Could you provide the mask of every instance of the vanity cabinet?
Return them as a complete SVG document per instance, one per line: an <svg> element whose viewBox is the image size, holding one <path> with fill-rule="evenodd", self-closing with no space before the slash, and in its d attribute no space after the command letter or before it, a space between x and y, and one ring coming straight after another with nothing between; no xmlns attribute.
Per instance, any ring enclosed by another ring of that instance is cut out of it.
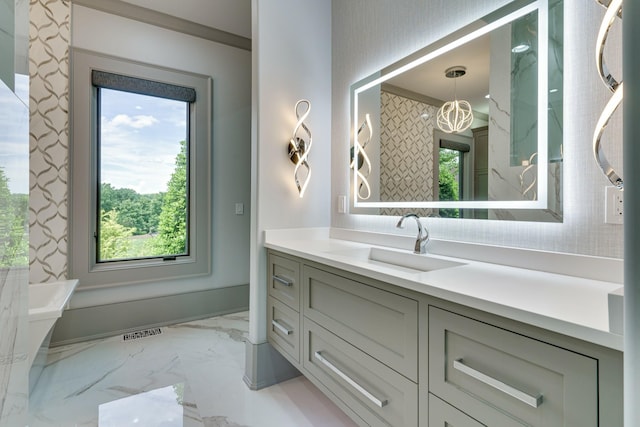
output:
<svg viewBox="0 0 640 427"><path fill-rule="evenodd" d="M267 302L268 324L268 338L271 344L293 363L300 363L301 336L300 307L300 265L299 261L271 253L268 257L268 298Z"/></svg>
<svg viewBox="0 0 640 427"><path fill-rule="evenodd" d="M542 426L547 427L622 427L622 354L618 352L491 314L304 259L269 251L269 336L270 343L361 426L416 427Z"/></svg>
<svg viewBox="0 0 640 427"><path fill-rule="evenodd" d="M418 387L416 383L399 374L386 365L350 343L342 337L331 332L305 317L304 321L304 345L303 372L308 373L309 378L314 379L324 385L333 395L357 414L360 419L355 421L364 425L380 427L387 426L401 427L416 426L418 421Z"/></svg>
<svg viewBox="0 0 640 427"><path fill-rule="evenodd" d="M486 425L497 426L522 426L541 427L573 425L583 427L598 427L598 364L596 359L561 348L444 310L430 305L428 334L429 346L428 362L429 378L428 391L454 406L463 410L470 416Z"/></svg>
<svg viewBox="0 0 640 427"><path fill-rule="evenodd" d="M323 327L412 381L417 382L418 372L418 301L347 278L305 264L303 268L303 311L305 318L310 320Z"/></svg>
<svg viewBox="0 0 640 427"><path fill-rule="evenodd" d="M429 393L428 398L428 425L431 427L449 427L453 426L458 427L487 427L487 425L481 423L465 414L461 411L443 401L437 397Z"/></svg>
<svg viewBox="0 0 640 427"><path fill-rule="evenodd" d="M308 265L302 265L302 308L304 328L303 356L302 369L328 388L343 402L358 414L365 426L416 426L418 415L418 301L358 281L335 272Z"/></svg>

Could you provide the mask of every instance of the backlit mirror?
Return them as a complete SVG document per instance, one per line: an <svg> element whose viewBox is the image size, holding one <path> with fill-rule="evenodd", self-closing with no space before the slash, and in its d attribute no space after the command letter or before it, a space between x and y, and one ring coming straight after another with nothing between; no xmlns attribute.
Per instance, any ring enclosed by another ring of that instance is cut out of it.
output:
<svg viewBox="0 0 640 427"><path fill-rule="evenodd" d="M350 152L352 212L397 215L410 210L426 215L461 218L515 219L539 221L562 221L562 182L563 4L561 0L523 1L513 2L439 41L354 84L351 89L352 109L352 147Z"/></svg>

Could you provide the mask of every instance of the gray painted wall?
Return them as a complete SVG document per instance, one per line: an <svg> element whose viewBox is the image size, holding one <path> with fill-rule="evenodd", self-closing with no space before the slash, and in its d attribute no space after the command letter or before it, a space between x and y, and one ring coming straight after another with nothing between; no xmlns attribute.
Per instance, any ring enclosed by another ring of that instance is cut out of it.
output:
<svg viewBox="0 0 640 427"><path fill-rule="evenodd" d="M251 52L95 10L84 6L71 5L71 46L147 63L180 69L211 76L213 80L213 97L212 232L212 275L205 276L94 289L81 282L70 304L75 309L187 293L247 284L249 280L250 178L250 100ZM244 215L235 215L235 203L244 203Z"/></svg>
<svg viewBox="0 0 640 427"><path fill-rule="evenodd" d="M331 5L325 0L252 0L253 16L253 90L252 183L251 284L251 309L249 341L256 344L266 342L266 252L264 248L264 230L271 229L305 227L328 227L330 220L329 210L331 171L331 101L330 97L331 83ZM313 144L308 158L313 172L304 198L300 198L293 179L294 165L287 157L287 146L296 123L295 104L301 97L311 101L311 111L306 124L312 132Z"/></svg>

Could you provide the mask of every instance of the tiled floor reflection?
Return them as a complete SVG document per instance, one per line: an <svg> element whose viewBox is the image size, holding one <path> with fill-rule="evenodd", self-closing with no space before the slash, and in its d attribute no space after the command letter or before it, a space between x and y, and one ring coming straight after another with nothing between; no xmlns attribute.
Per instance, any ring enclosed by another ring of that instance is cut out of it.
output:
<svg viewBox="0 0 640 427"><path fill-rule="evenodd" d="M101 404L98 409L98 426L103 427L146 426L181 427L191 426L196 427L204 425L198 413L197 407L189 397L190 392L183 382L174 385L163 387Z"/></svg>
<svg viewBox="0 0 640 427"><path fill-rule="evenodd" d="M136 426L153 427L351 427L355 425L307 380L301 377L258 391L250 391L241 379L244 373L244 339L248 326L248 313L240 313L161 328L163 334L124 342L121 336L51 349L41 378L30 398L30 427L48 426L67 427L83 426L118 427Z"/></svg>

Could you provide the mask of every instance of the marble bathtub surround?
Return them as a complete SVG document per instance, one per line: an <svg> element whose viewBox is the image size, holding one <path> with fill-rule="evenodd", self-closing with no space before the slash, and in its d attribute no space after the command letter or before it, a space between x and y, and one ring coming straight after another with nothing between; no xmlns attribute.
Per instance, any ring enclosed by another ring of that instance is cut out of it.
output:
<svg viewBox="0 0 640 427"><path fill-rule="evenodd" d="M30 427L59 426L118 426L249 427L355 426L350 420L307 380L301 377L258 391L250 391L243 382L245 341L248 327L248 312L245 312L164 327L161 334L125 341L119 336L50 349L47 365L30 399Z"/></svg>

